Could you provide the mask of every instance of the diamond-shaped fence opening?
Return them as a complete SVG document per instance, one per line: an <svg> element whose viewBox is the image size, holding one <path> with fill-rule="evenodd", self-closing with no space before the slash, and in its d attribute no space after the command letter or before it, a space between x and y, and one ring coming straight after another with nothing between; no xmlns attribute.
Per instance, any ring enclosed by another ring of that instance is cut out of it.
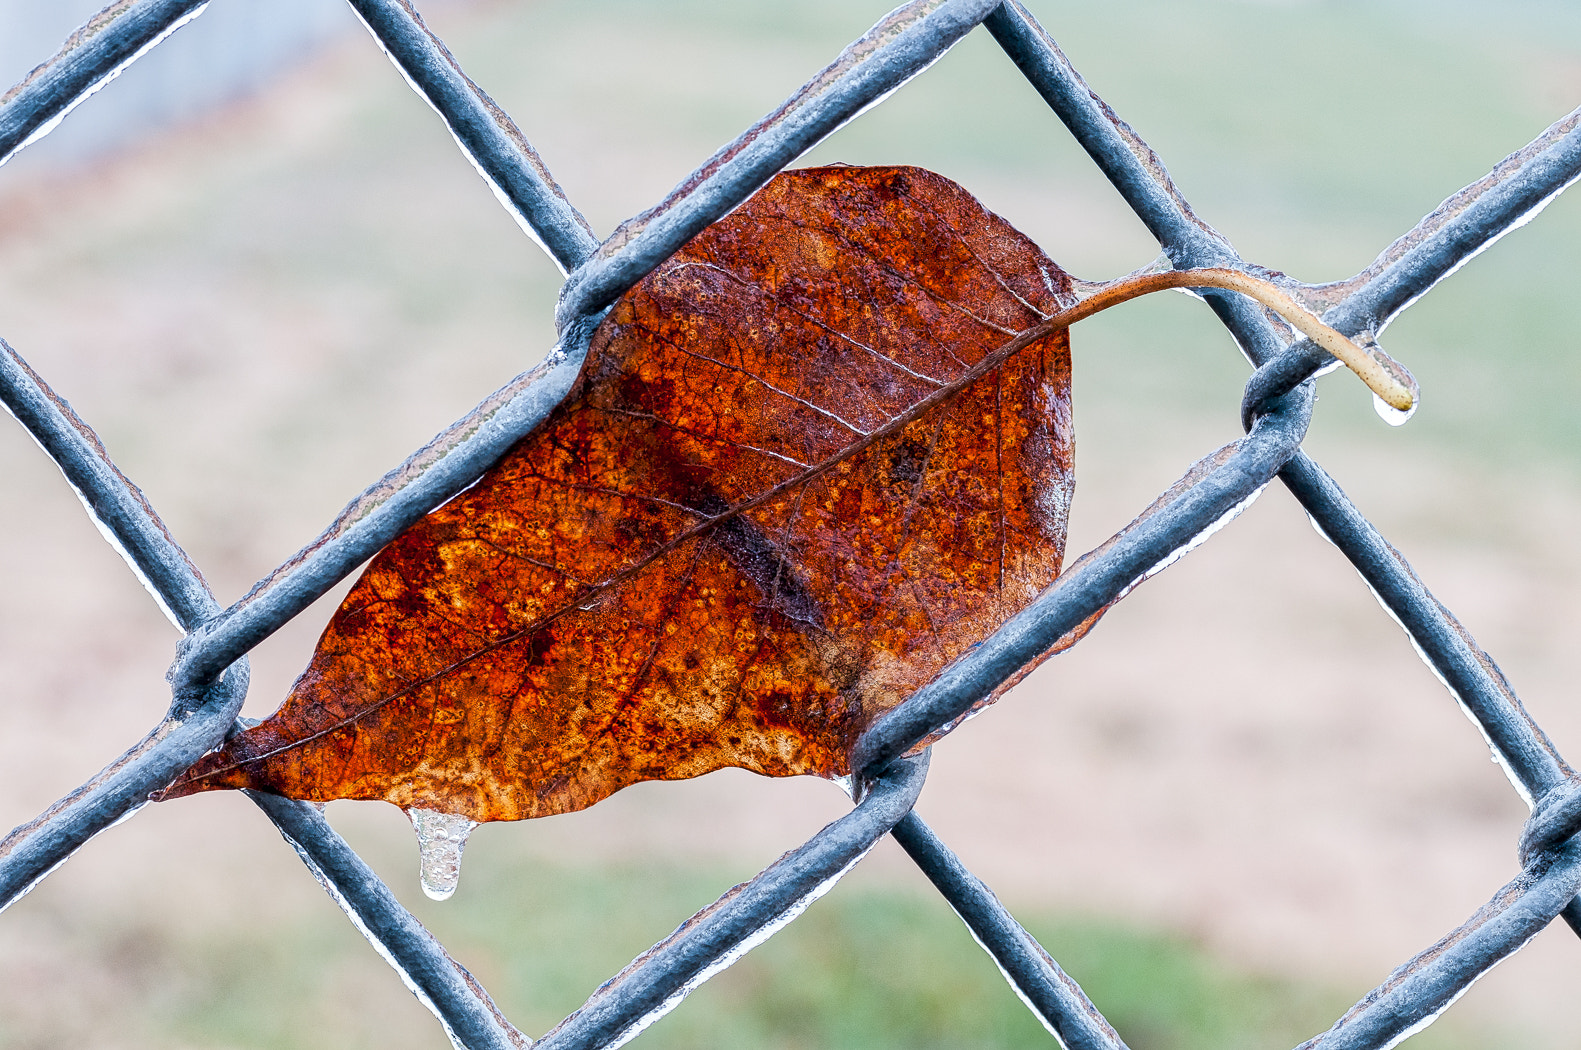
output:
<svg viewBox="0 0 1581 1050"><path fill-rule="evenodd" d="M1176 192L1159 157L1081 80L1049 35L1019 4L976 0L920 0L894 10L769 115L705 163L671 195L602 244L511 119L471 81L407 2L352 0L352 6L408 81L436 110L512 216L567 273L557 312L560 342L546 367L509 384L360 496L320 537L224 609L140 492L114 466L95 434L8 345L0 362L5 405L67 476L102 528L185 633L169 675L174 697L168 718L103 771L0 844L0 901L13 902L97 833L130 814L230 732L246 692L246 655L418 518L465 487L560 401L577 373L594 326L619 295L825 137L927 67L973 30L989 34L1156 238L1170 267L1220 267L1259 273ZM799 914L882 837L891 834L961 916L1035 1015L1068 1047L1122 1047L1100 1010L911 809L927 773L927 757L903 757L919 742L956 719L1095 612L1230 519L1277 480L1353 565L1484 735L1534 813L1519 841L1522 872L1443 940L1403 965L1308 1047L1385 1047L1428 1024L1476 979L1558 917L1581 934L1581 785L1492 661L1303 447L1314 400L1312 378L1333 360L1237 294L1205 289L1202 296L1256 367L1243 396L1244 437L1210 456L1148 514L1063 574L1040 598L866 731L854 752L864 790L853 810L702 912L595 991L585 1005L535 1043L546 1047L617 1046ZM1539 210L1581 173L1581 111L1574 112L1446 202L1351 280L1316 287L1273 276L1339 331L1365 343L1441 278ZM308 803L253 795L318 880L461 1047L518 1047L529 1042ZM0 102L0 156L7 157L46 132L79 101L203 8L197 0L122 0L104 11Z"/></svg>

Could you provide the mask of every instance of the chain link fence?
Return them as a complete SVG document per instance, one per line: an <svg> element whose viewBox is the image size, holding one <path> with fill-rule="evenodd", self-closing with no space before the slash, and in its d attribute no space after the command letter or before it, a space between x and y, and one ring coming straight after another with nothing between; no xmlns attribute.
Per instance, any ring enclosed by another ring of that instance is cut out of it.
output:
<svg viewBox="0 0 1581 1050"><path fill-rule="evenodd" d="M1277 478L1353 565L1482 733L1533 812L1518 842L1523 870L1462 925L1398 969L1306 1048L1386 1048L1427 1025L1483 974L1559 916L1581 935L1581 782L1526 711L1497 666L1302 446L1314 402L1312 378L1334 361L1234 293L1204 290L1203 297L1256 367L1241 402L1245 437L1207 456L1126 529L1072 565L1040 598L863 733L853 753L860 799L850 812L691 919L596 990L582 1007L537 1041L522 1035L310 804L266 795L252 796L339 906L462 1047L611 1047L630 1039L708 978L794 919L885 835L892 835L960 915L1030 1009L1066 1047L1119 1049L1125 1045L1095 1004L911 809L927 773L928 756L905 757L918 743L959 718L1068 632L1229 520ZM544 367L507 385L351 502L325 533L224 609L139 490L117 469L91 428L8 346L0 344L0 390L7 408L55 461L105 533L184 634L168 676L174 694L168 715L127 753L0 843L0 901L16 901L96 833L132 814L235 727L247 684L246 654L424 514L461 490L557 405L578 373L591 333L612 303L687 241L840 126L905 83L978 26L991 35L1150 230L1174 268L1227 267L1264 275L1189 207L1150 148L1083 82L1046 31L1014 0L916 0L893 11L769 115L703 164L668 197L602 244L515 124L465 73L406 0L349 0L382 49L437 112L512 216L567 273L557 312L561 340ZM1535 213L1581 174L1581 109L1448 200L1349 281L1313 287L1271 275L1341 332L1364 343L1443 277ZM0 101L0 159L36 140L124 67L204 9L200 0L118 0Z"/></svg>

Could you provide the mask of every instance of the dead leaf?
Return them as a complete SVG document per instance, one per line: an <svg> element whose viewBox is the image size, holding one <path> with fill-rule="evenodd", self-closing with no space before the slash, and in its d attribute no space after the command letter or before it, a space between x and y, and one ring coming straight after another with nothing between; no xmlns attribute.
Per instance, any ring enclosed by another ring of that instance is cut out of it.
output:
<svg viewBox="0 0 1581 1050"><path fill-rule="evenodd" d="M950 181L920 169L836 167L789 171L692 242L620 301L596 333L577 389L473 487L408 530L376 557L332 619L308 668L278 712L196 764L165 798L216 788L254 788L305 799L374 798L486 822L578 810L637 780L687 778L732 765L775 776L847 774L849 748L861 729L1018 611L1055 578L1062 558L1072 481L1068 335L1060 329L974 378L970 370L1017 333L1074 301L1068 277L1033 244Z"/></svg>

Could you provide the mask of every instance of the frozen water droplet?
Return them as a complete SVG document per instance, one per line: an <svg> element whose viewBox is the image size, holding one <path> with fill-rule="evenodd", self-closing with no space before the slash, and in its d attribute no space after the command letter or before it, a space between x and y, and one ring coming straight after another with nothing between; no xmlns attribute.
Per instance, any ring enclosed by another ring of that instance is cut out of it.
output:
<svg viewBox="0 0 1581 1050"><path fill-rule="evenodd" d="M1375 410L1382 419L1391 426L1401 426L1414 415L1421 402L1421 389L1411 372L1389 355L1373 339L1361 342L1362 348L1398 383L1409 392L1411 399L1410 407L1402 410L1390 405L1375 393L1373 397Z"/></svg>
<svg viewBox="0 0 1581 1050"><path fill-rule="evenodd" d="M456 891L461 860L467 837L479 825L466 817L418 808L412 808L405 811L417 834L420 852L420 880L425 895L435 900L446 900Z"/></svg>
<svg viewBox="0 0 1581 1050"><path fill-rule="evenodd" d="M1414 397L1410 408L1404 411L1394 408L1374 393L1373 398L1375 412L1387 423L1392 426L1401 426L1413 416L1420 404L1420 395Z"/></svg>

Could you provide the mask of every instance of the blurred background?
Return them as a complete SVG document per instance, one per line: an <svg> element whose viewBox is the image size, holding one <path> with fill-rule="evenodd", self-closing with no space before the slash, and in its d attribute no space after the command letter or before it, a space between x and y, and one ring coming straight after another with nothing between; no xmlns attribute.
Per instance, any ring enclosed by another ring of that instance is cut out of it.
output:
<svg viewBox="0 0 1581 1050"><path fill-rule="evenodd" d="M333 0L221 0L0 171L0 332L96 429L227 603L314 536L352 495L550 348L558 271L501 210L437 119ZM1472 728L1350 568L1277 484L1236 523L1115 609L1096 632L939 746L919 810L1084 985L1135 1048L1289 1046L1317 1032L1390 971L1463 921L1513 874L1524 809ZM1155 147L1188 199L1251 260L1313 282L1347 277L1446 197L1581 103L1581 10L1540 0L1145 0L1105 6L1041 0L1030 5L1091 85ZM1562 751L1581 752L1581 710L1574 697L1581 500L1581 199L1571 193L1450 278L1387 330L1382 343L1422 381L1424 406L1406 427L1385 427L1353 376L1326 376L1308 446L1494 656ZM151 807L93 842L0 921L0 1044L9 1047L441 1047L444 1035L243 798L215 793ZM478 830L455 898L435 905L417 889L415 843L401 813L382 804L333 803L328 816L530 1035L539 1035L636 954L849 805L831 785L724 772L689 783L636 786L582 814ZM600 235L652 203L884 14L884 3L603 0L446 0L423 11L472 76L513 115ZM101 767L160 718L175 635L31 440L0 426L0 824L20 824ZM824 901L641 1037L649 1046L888 1047L1047 1045L1047 1038L922 877L886 842ZM976 31L929 71L804 160L921 164L959 181L1082 278L1112 278L1152 259L1153 242L985 33ZM1234 438L1246 363L1200 302L1159 295L1083 323L1073 333L1078 454L1073 554L1112 534L1200 456ZM1571 1047L1581 945L1561 925L1487 976L1411 1047ZM0 79L12 84L50 54L94 4L2 0ZM272 711L307 658L339 590L254 652L249 715Z"/></svg>

